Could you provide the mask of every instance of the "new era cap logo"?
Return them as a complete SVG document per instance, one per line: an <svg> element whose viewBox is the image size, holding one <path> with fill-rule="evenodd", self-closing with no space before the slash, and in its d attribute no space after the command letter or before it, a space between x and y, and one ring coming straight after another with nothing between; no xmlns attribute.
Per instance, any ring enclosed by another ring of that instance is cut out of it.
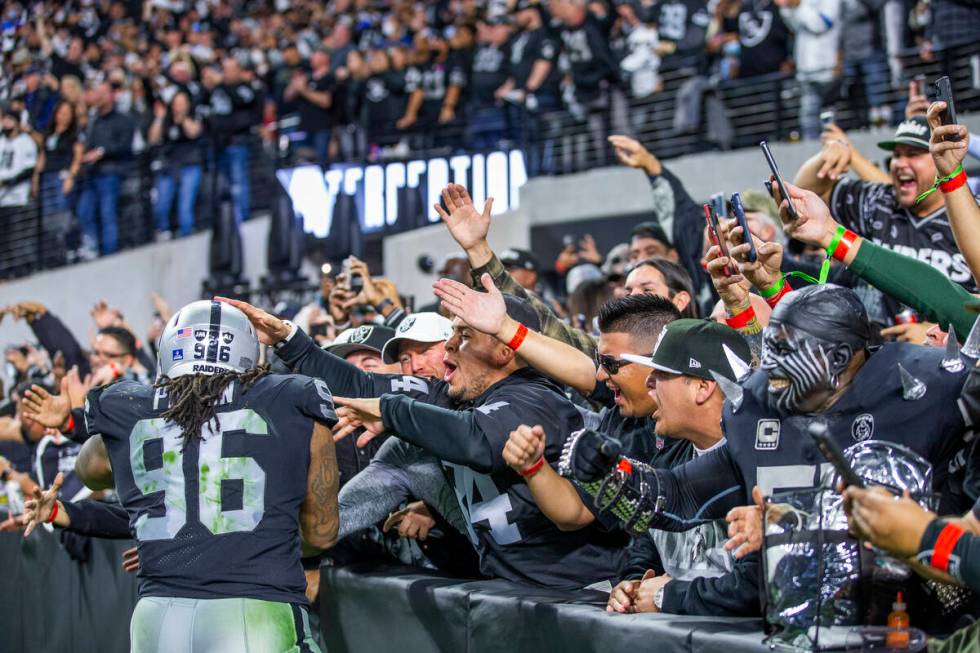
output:
<svg viewBox="0 0 980 653"><path fill-rule="evenodd" d="M692 368L701 368L701 366L700 362L693 358L689 358L689 367Z"/></svg>

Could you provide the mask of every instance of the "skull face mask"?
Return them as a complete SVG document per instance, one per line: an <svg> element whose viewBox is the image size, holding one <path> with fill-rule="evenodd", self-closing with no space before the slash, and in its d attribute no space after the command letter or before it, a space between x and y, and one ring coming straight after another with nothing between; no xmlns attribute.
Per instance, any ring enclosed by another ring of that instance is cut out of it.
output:
<svg viewBox="0 0 980 653"><path fill-rule="evenodd" d="M761 369L768 375L770 404L782 415L818 411L840 387L840 379L857 353L866 347L870 334L870 327L862 305L853 291L832 285L808 287L792 293L780 302L763 334Z"/></svg>

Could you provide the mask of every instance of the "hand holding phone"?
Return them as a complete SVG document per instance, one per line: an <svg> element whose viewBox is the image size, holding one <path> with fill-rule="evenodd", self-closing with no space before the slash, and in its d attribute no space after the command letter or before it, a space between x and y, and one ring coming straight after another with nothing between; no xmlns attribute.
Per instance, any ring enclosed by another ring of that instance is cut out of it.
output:
<svg viewBox="0 0 980 653"><path fill-rule="evenodd" d="M865 487L864 481L856 473L833 438L831 437L825 424L821 422L813 422L808 427L808 431L818 448L827 460L831 463L846 486Z"/></svg>
<svg viewBox="0 0 980 653"><path fill-rule="evenodd" d="M942 76L934 82L937 94L936 100L945 102L946 107L940 114L940 121L943 126L953 124L957 124L957 117L956 115L950 80L948 76ZM957 134L945 137L945 140L954 141L959 141L961 137Z"/></svg>
<svg viewBox="0 0 980 653"><path fill-rule="evenodd" d="M718 217L713 207L709 204L704 204L703 208L708 231L713 244L719 247L722 256L727 257L731 262L731 258L725 240L720 237L719 222ZM723 269L725 276L732 276L737 273L737 270L730 261Z"/></svg>
<svg viewBox="0 0 980 653"><path fill-rule="evenodd" d="M743 230L743 234L744 242L749 243L749 250L746 257L748 261L754 263L757 259L757 253L753 238L749 228L740 196L737 192L732 194L731 199L731 203L735 217L739 225Z"/></svg>
<svg viewBox="0 0 980 653"><path fill-rule="evenodd" d="M781 195L787 202L788 206L787 212L792 220L796 220L799 216L787 191L778 170L778 167L769 148L767 141L761 141L760 146L766 159Z"/></svg>

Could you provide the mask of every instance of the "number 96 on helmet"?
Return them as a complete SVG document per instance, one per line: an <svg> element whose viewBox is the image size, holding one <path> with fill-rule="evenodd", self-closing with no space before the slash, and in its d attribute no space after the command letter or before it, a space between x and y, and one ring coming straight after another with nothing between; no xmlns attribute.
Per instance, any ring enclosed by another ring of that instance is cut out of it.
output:
<svg viewBox="0 0 980 653"><path fill-rule="evenodd" d="M158 370L160 375L173 378L189 374L215 374L228 371L243 372L258 365L259 344L256 332L243 312L227 303L205 300L201 300L185 305L172 316L161 334L158 344Z"/></svg>

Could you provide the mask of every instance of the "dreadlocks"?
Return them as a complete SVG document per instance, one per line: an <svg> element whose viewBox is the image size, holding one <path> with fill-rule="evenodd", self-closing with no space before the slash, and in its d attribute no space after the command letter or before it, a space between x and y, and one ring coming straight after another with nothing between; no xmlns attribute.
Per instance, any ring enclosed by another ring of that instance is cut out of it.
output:
<svg viewBox="0 0 980 653"><path fill-rule="evenodd" d="M184 447L194 438L200 438L203 426L213 420L216 428L221 428L215 409L215 407L229 384L237 380L243 388L248 388L261 378L270 373L269 365L262 365L243 372L227 371L211 375L199 374L182 375L176 378L163 377L156 382L155 387L166 389L169 399L169 408L160 417L173 422L182 429Z"/></svg>

